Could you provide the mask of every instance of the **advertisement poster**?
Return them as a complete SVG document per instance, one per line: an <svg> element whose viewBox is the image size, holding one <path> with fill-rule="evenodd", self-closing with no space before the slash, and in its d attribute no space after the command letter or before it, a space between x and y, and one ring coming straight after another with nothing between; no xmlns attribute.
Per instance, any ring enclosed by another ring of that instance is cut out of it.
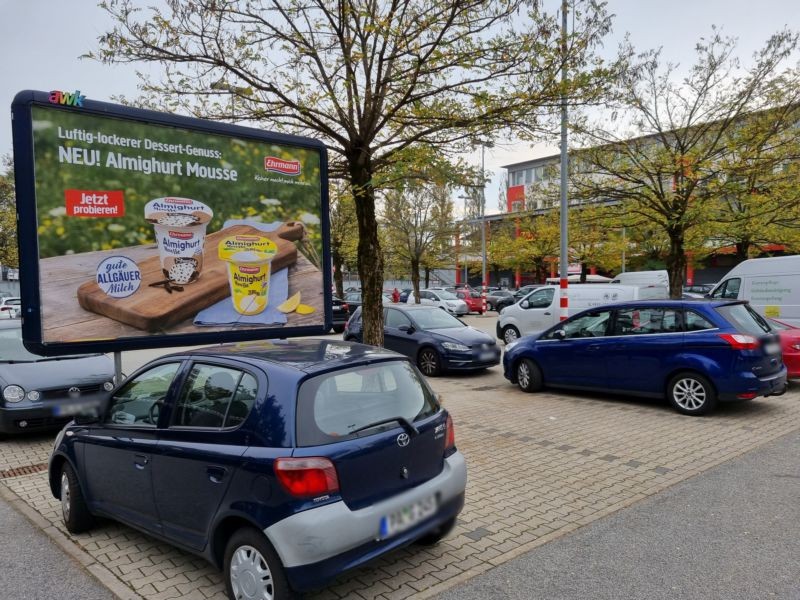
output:
<svg viewBox="0 0 800 600"><path fill-rule="evenodd" d="M36 231L38 242L38 285L41 343L45 345L259 330L269 330L264 337L277 337L281 331L310 327L322 328L325 322L323 227L327 217L323 193L324 148L199 130L94 112L32 104L30 108ZM218 336L214 340L246 338Z"/></svg>

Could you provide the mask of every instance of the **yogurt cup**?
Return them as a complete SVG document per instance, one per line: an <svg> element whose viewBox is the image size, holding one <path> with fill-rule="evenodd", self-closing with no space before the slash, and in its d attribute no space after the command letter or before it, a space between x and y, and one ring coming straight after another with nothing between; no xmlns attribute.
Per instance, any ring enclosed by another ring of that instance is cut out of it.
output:
<svg viewBox="0 0 800 600"><path fill-rule="evenodd" d="M266 237L254 235L240 235L227 237L220 241L218 248L218 257L228 263L228 276L232 303L235 311L243 315L253 315L261 313L267 307L272 260L277 253L277 245Z"/></svg>
<svg viewBox="0 0 800 600"><path fill-rule="evenodd" d="M163 197L148 202L145 207L145 220L153 224L162 270L167 278L175 284L184 285L197 280L202 272L204 244L207 226L213 216L213 211L206 205L193 199L173 197Z"/></svg>

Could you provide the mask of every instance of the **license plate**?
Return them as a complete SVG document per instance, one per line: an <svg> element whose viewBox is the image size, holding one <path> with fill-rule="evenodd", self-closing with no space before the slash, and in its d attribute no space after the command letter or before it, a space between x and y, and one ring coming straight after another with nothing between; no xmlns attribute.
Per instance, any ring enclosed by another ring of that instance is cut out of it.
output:
<svg viewBox="0 0 800 600"><path fill-rule="evenodd" d="M333 312L339 312L343 310L343 308L339 306L333 306L332 308Z"/></svg>
<svg viewBox="0 0 800 600"><path fill-rule="evenodd" d="M496 352L492 351L487 351L489 352L484 352L480 354L479 359L482 360L487 360L494 359L496 356Z"/></svg>
<svg viewBox="0 0 800 600"><path fill-rule="evenodd" d="M768 343L764 345L764 349L767 354L779 354L781 351L780 345L775 343Z"/></svg>
<svg viewBox="0 0 800 600"><path fill-rule="evenodd" d="M98 401L88 401L86 402L69 403L57 404L53 406L53 412L54 416L59 417L73 416L84 413L90 413L98 409L100 405Z"/></svg>
<svg viewBox="0 0 800 600"><path fill-rule="evenodd" d="M383 517L380 523L380 538L385 539L410 528L436 513L437 507L437 503L435 495L420 500L395 512Z"/></svg>

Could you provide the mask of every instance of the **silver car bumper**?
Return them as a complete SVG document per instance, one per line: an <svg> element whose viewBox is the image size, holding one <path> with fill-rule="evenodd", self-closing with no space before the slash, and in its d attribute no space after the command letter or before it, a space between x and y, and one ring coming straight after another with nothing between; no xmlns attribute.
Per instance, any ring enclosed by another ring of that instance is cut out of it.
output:
<svg viewBox="0 0 800 600"><path fill-rule="evenodd" d="M438 476L414 488L368 507L352 512L343 501L305 511L291 516L267 528L264 532L281 558L284 567L289 568L315 563L337 555L376 539L379 535L381 519L385 516L437 494L442 505L463 493L466 487L467 473L465 459L459 451L445 459L444 468Z"/></svg>

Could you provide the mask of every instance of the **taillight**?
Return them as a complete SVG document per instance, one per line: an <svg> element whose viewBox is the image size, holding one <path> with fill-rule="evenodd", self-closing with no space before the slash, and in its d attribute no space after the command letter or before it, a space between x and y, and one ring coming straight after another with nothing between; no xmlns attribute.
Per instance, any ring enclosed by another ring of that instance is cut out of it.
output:
<svg viewBox="0 0 800 600"><path fill-rule="evenodd" d="M345 303L342 304L342 309L345 311L349 311L349 305Z"/></svg>
<svg viewBox="0 0 800 600"><path fill-rule="evenodd" d="M445 456L449 456L451 454L455 451L455 433L452 418L448 412L446 423L446 429Z"/></svg>
<svg viewBox="0 0 800 600"><path fill-rule="evenodd" d="M733 349L740 350L751 350L758 349L760 345L759 339L751 335L741 334L718 334L718 336L727 342Z"/></svg>
<svg viewBox="0 0 800 600"><path fill-rule="evenodd" d="M312 457L310 458L277 458L274 464L274 470L279 481L290 494L297 497L315 497L338 492L339 488L338 477L333 463L328 458Z"/></svg>

